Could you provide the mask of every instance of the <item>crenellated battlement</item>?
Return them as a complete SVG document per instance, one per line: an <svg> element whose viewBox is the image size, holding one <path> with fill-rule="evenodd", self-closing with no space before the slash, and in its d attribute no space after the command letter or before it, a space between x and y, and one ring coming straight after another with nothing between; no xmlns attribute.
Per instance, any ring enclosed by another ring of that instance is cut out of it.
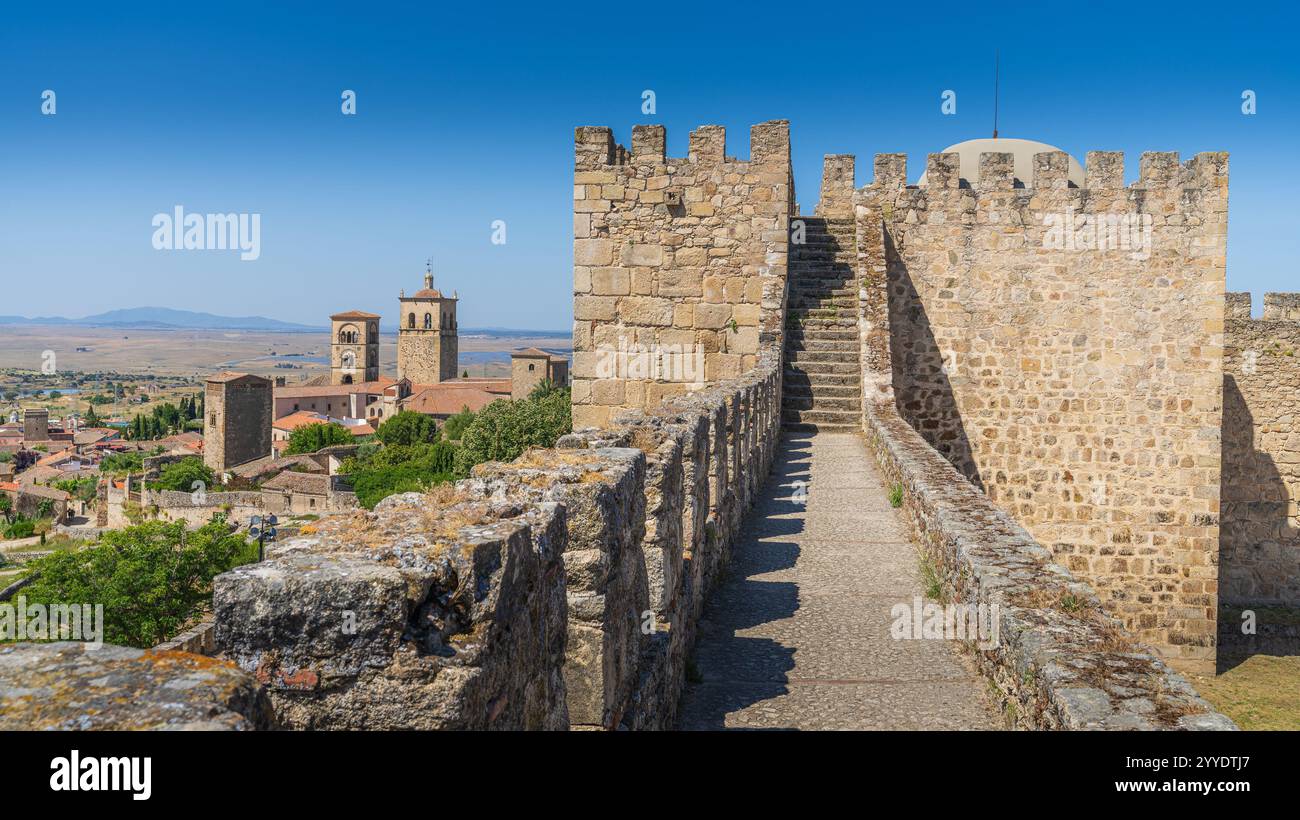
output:
<svg viewBox="0 0 1300 820"><path fill-rule="evenodd" d="M1129 186L1124 185L1125 158L1123 152L1089 151L1084 166L1085 182L1079 187L1069 179L1069 154L1057 151L1034 154L1032 180L1015 177L1012 154L1008 152L982 152L979 156L978 173L965 173L959 153L932 153L927 156L925 176L916 184L907 184L908 155L900 153L875 154L873 181L857 190L864 193L903 189L916 189L932 192L949 189L1030 193L1071 189L1098 192L1177 190L1197 189L1207 192L1226 193L1228 158L1227 152L1203 152L1183 162L1177 152L1144 152L1139 159L1139 178ZM831 183L831 191L844 184L844 173L848 174L848 184L853 186L854 155L826 155L823 176L823 191ZM978 179L976 183L969 182L967 177Z"/></svg>
<svg viewBox="0 0 1300 820"><path fill-rule="evenodd" d="M1262 318L1256 320L1252 320L1252 296L1250 292L1230 292L1225 294L1225 318L1235 320L1245 320L1269 322L1285 322L1300 323L1300 293L1271 292L1264 295Z"/></svg>
<svg viewBox="0 0 1300 820"><path fill-rule="evenodd" d="M715 125L704 125L690 131L687 156L683 158L666 157L666 128L661 125L637 125L632 128L631 151L616 141L611 128L603 126L583 126L575 129L575 166L578 171L630 165L730 164L745 165L789 164L789 124L787 120L772 120L752 126L750 134L751 156L749 160L739 160L726 154L726 127Z"/></svg>
<svg viewBox="0 0 1300 820"><path fill-rule="evenodd" d="M1266 321L1277 321L1300 322L1300 293L1288 293L1274 292L1265 294L1262 319Z"/></svg>

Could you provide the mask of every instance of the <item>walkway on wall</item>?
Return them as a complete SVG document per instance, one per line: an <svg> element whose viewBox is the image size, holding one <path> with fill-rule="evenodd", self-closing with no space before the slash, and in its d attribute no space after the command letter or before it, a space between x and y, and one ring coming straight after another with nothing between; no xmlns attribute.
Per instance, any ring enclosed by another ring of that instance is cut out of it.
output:
<svg viewBox="0 0 1300 820"><path fill-rule="evenodd" d="M895 640L890 636L891 608L922 594L916 552L896 511L889 506L888 491L859 433L787 433L768 482L733 549L726 577L709 597L697 644L694 678L682 699L680 725L684 729L1000 729L1000 723L988 709L984 683L954 645L941 640Z"/></svg>

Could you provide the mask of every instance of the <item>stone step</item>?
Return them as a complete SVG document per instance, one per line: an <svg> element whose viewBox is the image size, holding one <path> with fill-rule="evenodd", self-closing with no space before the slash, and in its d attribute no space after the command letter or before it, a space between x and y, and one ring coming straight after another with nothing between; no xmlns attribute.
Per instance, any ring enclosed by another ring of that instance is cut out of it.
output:
<svg viewBox="0 0 1300 820"><path fill-rule="evenodd" d="M783 400L783 410L808 411L852 411L861 407L861 400L857 397L830 397L820 396L814 397L810 396L786 395Z"/></svg>
<svg viewBox="0 0 1300 820"><path fill-rule="evenodd" d="M812 375L828 374L833 375L847 375L860 373L860 366L856 361L844 362L826 362L815 361L811 362L787 362L787 369Z"/></svg>
<svg viewBox="0 0 1300 820"><path fill-rule="evenodd" d="M787 352L787 363L792 364L841 362L846 363L857 363L859 358L859 350L855 347L850 349L795 350Z"/></svg>
<svg viewBox="0 0 1300 820"><path fill-rule="evenodd" d="M850 397L859 401L861 393L860 387L856 385L818 385L790 384L783 386L783 396L789 397L808 398L818 397L831 398L841 398Z"/></svg>
<svg viewBox="0 0 1300 820"><path fill-rule="evenodd" d="M839 268L831 268L815 270L811 270L797 266L792 267L788 276L789 282L799 282L811 287L843 287L859 278L853 272L849 265L840 265Z"/></svg>
<svg viewBox="0 0 1300 820"><path fill-rule="evenodd" d="M795 342L810 341L836 341L851 340L856 344L859 338L856 326L852 328L837 328L831 329L809 328L787 328L787 340Z"/></svg>
<svg viewBox="0 0 1300 820"><path fill-rule="evenodd" d="M783 408L782 413L783 422L789 424L805 424L803 423L841 425L849 427L860 426L862 417L861 410L792 410Z"/></svg>
<svg viewBox="0 0 1300 820"><path fill-rule="evenodd" d="M836 259L834 260L793 260L790 265L790 278L797 280L806 277L821 278L828 274L833 274L849 276L854 275L854 259Z"/></svg>
<svg viewBox="0 0 1300 820"><path fill-rule="evenodd" d="M815 296L834 295L857 299L858 291L855 280L851 277L845 277L843 281L824 279L815 280L801 279L791 279L788 284L788 295L806 295Z"/></svg>
<svg viewBox="0 0 1300 820"><path fill-rule="evenodd" d="M787 432L794 433L849 433L856 432L861 429L861 425L797 423L783 422L782 429Z"/></svg>
<svg viewBox="0 0 1300 820"><path fill-rule="evenodd" d="M851 338L818 338L796 339L787 338L785 348L787 357L797 353L809 351L831 351L852 353L856 356L860 354L860 341L855 335Z"/></svg>
<svg viewBox="0 0 1300 820"><path fill-rule="evenodd" d="M785 343L785 356L788 360L793 359L802 353L845 353L845 355L852 356L855 362L862 354L857 339L834 339L818 340L814 339L813 342Z"/></svg>
<svg viewBox="0 0 1300 820"><path fill-rule="evenodd" d="M830 318L807 316L802 316L797 318L804 329L820 330L853 329L857 327L857 319L844 317Z"/></svg>
<svg viewBox="0 0 1300 820"><path fill-rule="evenodd" d="M857 301L846 296L833 296L817 297L794 296L787 300L787 312L802 315L806 315L817 311L830 310L847 310L856 312L858 308Z"/></svg>
<svg viewBox="0 0 1300 820"><path fill-rule="evenodd" d="M815 394L825 387L851 387L860 388L861 373L848 374L810 373L792 370L785 370L783 374L783 380L786 385L805 387Z"/></svg>

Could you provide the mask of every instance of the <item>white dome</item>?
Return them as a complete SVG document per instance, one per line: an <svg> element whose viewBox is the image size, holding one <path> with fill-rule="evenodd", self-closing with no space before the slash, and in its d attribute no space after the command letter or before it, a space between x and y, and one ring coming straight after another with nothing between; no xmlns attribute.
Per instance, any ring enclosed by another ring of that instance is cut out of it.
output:
<svg viewBox="0 0 1300 820"><path fill-rule="evenodd" d="M958 153L960 157L960 177L973 185L979 181L979 157L981 153L1011 153L1013 157L1014 178L1024 187L1033 187L1033 158L1035 154L1061 151L1061 149L1041 142L1019 139L998 138L971 139L945 148L941 153ZM1067 177L1070 183L1081 188L1085 185L1084 169L1074 157L1067 154ZM918 184L924 184L926 176L922 174Z"/></svg>

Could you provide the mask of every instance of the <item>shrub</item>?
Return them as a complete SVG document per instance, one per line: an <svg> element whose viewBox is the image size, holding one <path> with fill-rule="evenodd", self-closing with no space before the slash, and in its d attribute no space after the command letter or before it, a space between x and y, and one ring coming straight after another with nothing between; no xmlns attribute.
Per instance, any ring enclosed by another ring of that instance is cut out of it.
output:
<svg viewBox="0 0 1300 820"><path fill-rule="evenodd" d="M363 507L371 508L385 497L398 493L420 491L436 484L451 480L458 446L449 442L441 441L431 444L385 447L370 454L365 458L358 457L346 460L342 471L351 476L352 487Z"/></svg>
<svg viewBox="0 0 1300 820"><path fill-rule="evenodd" d="M33 519L20 518L7 526L4 530L5 539L15 539L31 537L36 534L36 523Z"/></svg>
<svg viewBox="0 0 1300 820"><path fill-rule="evenodd" d="M572 430L569 389L561 389L553 392L539 399L530 399L513 402L497 400L479 412L461 437L461 446L456 457L456 475L465 477L474 465L488 461L511 461L530 446L553 447L558 438Z"/></svg>
<svg viewBox="0 0 1300 820"><path fill-rule="evenodd" d="M121 475L133 472L138 473L142 471L144 454L138 451L113 453L104 457L100 464L100 472L113 475Z"/></svg>
<svg viewBox="0 0 1300 820"><path fill-rule="evenodd" d="M256 546L218 521L187 533L183 522L152 522L103 534L100 544L79 550L60 550L28 564L37 579L23 591L29 602L44 604L103 604L105 642L147 648L174 636L210 603L212 580L217 574L256 559Z"/></svg>
<svg viewBox="0 0 1300 820"><path fill-rule="evenodd" d="M472 422L475 416L473 412L469 410L467 406L463 406L462 411L448 418L443 426L443 434L449 440L459 440L465 430Z"/></svg>
<svg viewBox="0 0 1300 820"><path fill-rule="evenodd" d="M152 489L191 492L194 488L194 482L201 482L204 489L212 489L216 483L214 472L197 457L192 457L165 465L161 470L158 479L152 483Z"/></svg>
<svg viewBox="0 0 1300 820"><path fill-rule="evenodd" d="M288 445L284 451L286 455L309 453L314 453L325 447L354 443L354 437L344 426L331 422L305 425L297 428L291 434Z"/></svg>
<svg viewBox="0 0 1300 820"><path fill-rule="evenodd" d="M401 411L380 424L376 431L376 437L387 446L409 446L436 442L440 436L437 423L433 417L413 411Z"/></svg>

